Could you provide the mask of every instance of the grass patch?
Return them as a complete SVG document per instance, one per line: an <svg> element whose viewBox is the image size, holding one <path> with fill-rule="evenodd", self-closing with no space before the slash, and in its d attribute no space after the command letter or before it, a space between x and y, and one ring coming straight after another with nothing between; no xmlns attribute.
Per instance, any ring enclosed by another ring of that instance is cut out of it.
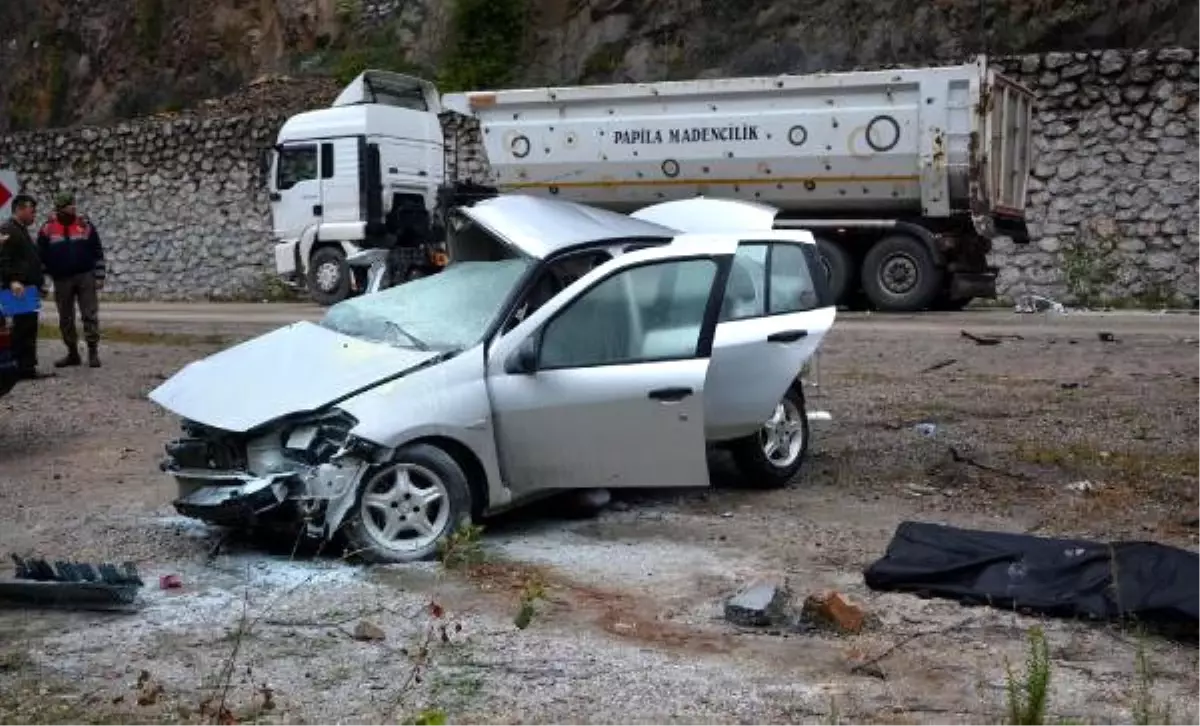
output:
<svg viewBox="0 0 1200 726"><path fill-rule="evenodd" d="M1013 449L1015 459L1028 463L1043 466L1051 466L1070 471L1085 471L1094 470L1104 475L1130 482L1136 482L1159 479L1164 476L1194 478L1200 468L1200 455L1195 451L1165 453L1161 452L1108 451L1086 442L1080 442L1058 446L1050 446L1037 442L1021 442Z"/></svg>
<svg viewBox="0 0 1200 726"><path fill-rule="evenodd" d="M1029 646L1024 674L1019 677L1014 673L1011 667L1007 667L1006 692L1007 710L1007 723L1021 726L1045 724L1051 676L1048 647L1043 630L1040 626L1034 626L1029 633Z"/></svg>
<svg viewBox="0 0 1200 726"><path fill-rule="evenodd" d="M101 342L113 342L137 345L153 345L183 347L200 345L213 346L224 346L233 342L230 337L216 334L197 334L157 332L105 326L101 330ZM39 326L39 340L60 340L60 332L57 326L44 323Z"/></svg>

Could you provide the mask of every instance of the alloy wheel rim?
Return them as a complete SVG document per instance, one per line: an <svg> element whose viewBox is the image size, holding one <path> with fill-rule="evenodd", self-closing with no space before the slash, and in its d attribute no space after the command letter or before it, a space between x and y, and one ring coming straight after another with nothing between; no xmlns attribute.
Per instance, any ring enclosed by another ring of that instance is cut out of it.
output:
<svg viewBox="0 0 1200 726"><path fill-rule="evenodd" d="M803 415L795 404L790 399L785 399L777 405L773 414L765 423L759 434L759 441L764 455L771 464L779 468L786 468L792 465L799 457L804 444Z"/></svg>
<svg viewBox="0 0 1200 726"><path fill-rule="evenodd" d="M450 517L449 492L442 478L427 468L414 464L396 464L373 477L368 483L362 497L361 512L363 522L369 534L384 547L392 550L413 552L427 548L439 539L445 531Z"/></svg>

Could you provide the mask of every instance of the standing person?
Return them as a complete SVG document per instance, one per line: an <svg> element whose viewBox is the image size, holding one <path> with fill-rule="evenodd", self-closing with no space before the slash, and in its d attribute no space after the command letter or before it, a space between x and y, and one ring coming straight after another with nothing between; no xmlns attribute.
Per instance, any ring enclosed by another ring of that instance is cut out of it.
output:
<svg viewBox="0 0 1200 726"><path fill-rule="evenodd" d="M45 280L37 248L28 230L36 222L36 200L25 194L18 194L12 201L12 217L0 227L0 283L17 300L36 292L41 293ZM39 324L39 313L37 309L12 315L11 348L18 367L18 375L24 379L36 379L44 376L37 370L37 340Z"/></svg>
<svg viewBox="0 0 1200 726"><path fill-rule="evenodd" d="M99 348L98 292L103 286L106 274L106 265L102 245L95 227L83 216L77 213L73 194L66 192L55 197L55 213L40 230L37 240L38 248L47 273L52 277L62 339L67 349L67 355L53 364L58 368L81 365L74 311L78 302L88 351L88 365L94 368L100 367Z"/></svg>

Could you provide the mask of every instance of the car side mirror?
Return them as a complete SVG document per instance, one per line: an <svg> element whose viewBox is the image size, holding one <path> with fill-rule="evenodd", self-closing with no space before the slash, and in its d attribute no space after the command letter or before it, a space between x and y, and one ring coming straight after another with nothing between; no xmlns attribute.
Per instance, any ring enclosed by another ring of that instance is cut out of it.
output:
<svg viewBox="0 0 1200 726"><path fill-rule="evenodd" d="M521 342L517 348L508 358L505 365L505 372L514 375L532 375L536 372L538 348L536 335L528 337Z"/></svg>

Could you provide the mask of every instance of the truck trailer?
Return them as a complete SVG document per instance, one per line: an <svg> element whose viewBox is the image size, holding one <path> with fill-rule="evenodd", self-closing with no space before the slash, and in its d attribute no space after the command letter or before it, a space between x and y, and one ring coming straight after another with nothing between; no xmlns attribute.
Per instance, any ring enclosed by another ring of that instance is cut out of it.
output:
<svg viewBox="0 0 1200 726"><path fill-rule="evenodd" d="M366 71L345 88L331 107L297 114L282 126L268 166L278 273L307 287L315 300L327 305L354 293L359 286L344 259L363 248L396 246L426 249L403 240L440 241L451 228L446 217L452 208L502 193L545 195L630 214L653 204L699 196L752 201L778 210L773 227L810 230L816 235L831 288L839 304L893 311L960 308L974 298L995 298L997 270L986 261L993 237L1007 235L1020 245L1029 241L1024 212L1031 157L1031 123L1036 98L1033 92L992 69L983 57L946 67L630 84L482 91L441 95L429 81L384 71ZM472 170L468 143L472 132L485 157Z"/></svg>

